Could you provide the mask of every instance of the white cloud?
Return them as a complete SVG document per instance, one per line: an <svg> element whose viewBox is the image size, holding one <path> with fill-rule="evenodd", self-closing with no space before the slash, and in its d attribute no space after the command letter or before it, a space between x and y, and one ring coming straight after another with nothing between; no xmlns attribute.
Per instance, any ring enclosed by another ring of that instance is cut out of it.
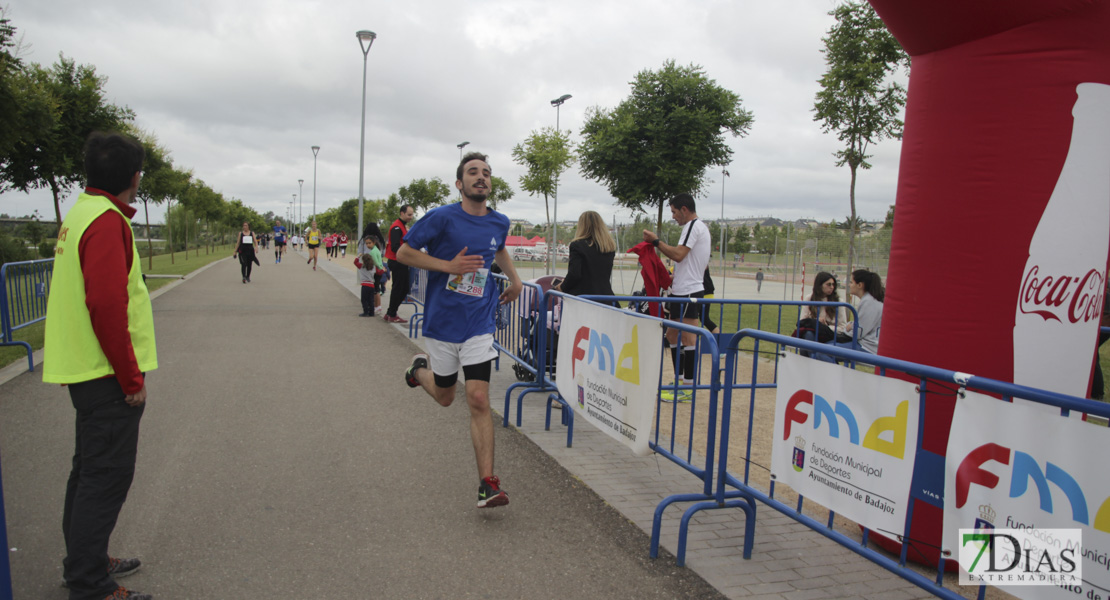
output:
<svg viewBox="0 0 1110 600"><path fill-rule="evenodd" d="M438 177L451 183L461 141L490 155L494 172L517 187L521 169L511 161L510 150L533 130L556 124L549 100L567 92L574 95L560 110L560 125L577 133L590 106L613 107L628 94L628 82L641 70L659 68L665 60L701 65L716 82L739 93L756 118L750 136L730 141L735 153L724 191L727 218L759 214L841 220L848 212L848 171L832 165L839 142L812 120L811 108L824 65L820 38L831 24L832 0L566 1L558 4L533 1L448 2L440 0L399 3L274 1L159 3L131 0L48 0L14 4L7 13L30 48L24 59L49 65L62 52L107 77L107 97L136 111L140 127L155 133L179 166L191 169L212 187L261 211L283 215L302 178L306 201L312 201L313 144L321 146L317 167L317 206L321 211L357 194L363 60L354 31L368 28L379 34L367 58L365 196L383 197L415 178ZM899 143L887 141L876 149L873 170L861 172L856 195L860 215L880 220L894 199ZM602 186L571 171L561 178L559 220L571 220L588 207L627 221ZM0 194L0 212L23 214L49 206L48 194ZM503 208L512 217L543 220L543 200L518 192ZM720 172L702 202L708 217L720 216Z"/></svg>

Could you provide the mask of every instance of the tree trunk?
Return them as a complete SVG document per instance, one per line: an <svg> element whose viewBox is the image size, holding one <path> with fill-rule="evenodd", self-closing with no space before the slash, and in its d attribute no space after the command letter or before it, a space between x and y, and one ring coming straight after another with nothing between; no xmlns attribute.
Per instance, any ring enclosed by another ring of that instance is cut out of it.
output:
<svg viewBox="0 0 1110 600"><path fill-rule="evenodd" d="M850 196L850 210L848 260L846 281L850 281L854 259L854 245L856 225L856 213L855 190L857 174L857 165L851 163L850 168L851 175Z"/></svg>
<svg viewBox="0 0 1110 600"><path fill-rule="evenodd" d="M184 234L184 254L185 260L188 260L188 212L186 208L183 212L184 216L183 220L185 229Z"/></svg>
<svg viewBox="0 0 1110 600"><path fill-rule="evenodd" d="M171 264L175 264L175 249L173 243L171 214L172 202L169 198L166 199L167 207L165 215L167 234L167 242L170 248L171 260Z"/></svg>
<svg viewBox="0 0 1110 600"><path fill-rule="evenodd" d="M60 232L62 221L60 209L60 195L61 191L55 179L54 178L50 178L49 182L53 197L56 214L56 221Z"/></svg>
<svg viewBox="0 0 1110 600"><path fill-rule="evenodd" d="M153 258L153 252L150 231L149 216L148 201L144 199L144 209L146 225L146 235L148 242L148 271L153 271L153 266L152 260Z"/></svg>
<svg viewBox="0 0 1110 600"><path fill-rule="evenodd" d="M551 217L547 193L544 195L547 226L546 231L547 241L546 264L545 274L553 274L553 255L557 250L554 246L553 242Z"/></svg>

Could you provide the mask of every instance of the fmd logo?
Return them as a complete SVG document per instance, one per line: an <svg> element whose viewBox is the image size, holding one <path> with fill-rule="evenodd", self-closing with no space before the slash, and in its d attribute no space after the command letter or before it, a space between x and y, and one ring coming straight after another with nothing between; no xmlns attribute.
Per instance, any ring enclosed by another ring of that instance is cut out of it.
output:
<svg viewBox="0 0 1110 600"><path fill-rule="evenodd" d="M784 429L781 435L783 440L789 439L793 424L805 425L812 419L811 430L820 430L823 425L827 428L829 437L839 439L846 434L850 444L861 446L861 429L863 432L862 446L888 455L898 459L906 459L907 427L909 415L909 401L902 401L896 405L894 415L882 416L869 423L860 423L849 406L838 399L834 404L822 396L811 391L802 389L793 394L788 401L785 410ZM880 437L889 433L889 440ZM864 431L861 426L867 426Z"/></svg>
<svg viewBox="0 0 1110 600"><path fill-rule="evenodd" d="M640 384L638 325L632 328L630 339L621 346L620 355L616 354L613 342L609 335L586 326L580 327L575 335L573 346L571 376L574 377L579 363L584 361L588 364L595 364L598 370L614 375L618 379L636 385Z"/></svg>

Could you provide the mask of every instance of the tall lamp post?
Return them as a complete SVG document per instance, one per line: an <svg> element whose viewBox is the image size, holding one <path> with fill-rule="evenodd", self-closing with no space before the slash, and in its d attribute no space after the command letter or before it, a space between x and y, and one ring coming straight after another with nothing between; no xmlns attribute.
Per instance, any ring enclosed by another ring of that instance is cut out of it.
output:
<svg viewBox="0 0 1110 600"><path fill-rule="evenodd" d="M368 30L361 30L356 33L364 58L363 86L362 95L362 111L360 145L360 160L358 218L358 231L357 235L361 236L363 231L364 203L363 191L364 173L365 122L367 67L367 61L368 53L376 37L376 33Z"/></svg>
<svg viewBox="0 0 1110 600"><path fill-rule="evenodd" d="M314 157L314 168L313 191L313 208L311 217L314 221L316 210L316 184L317 162L317 156L321 146L315 146L315 145L311 147Z"/></svg>
<svg viewBox="0 0 1110 600"><path fill-rule="evenodd" d="M553 195L553 221L552 244L552 260L551 262L553 270L558 258L558 239L557 232L558 228L557 211L558 185L558 174L556 174L555 188ZM569 94L565 94L551 101L551 105L557 108L557 123L556 132L559 132L559 125L560 109L564 102L573 97Z"/></svg>
<svg viewBox="0 0 1110 600"><path fill-rule="evenodd" d="M463 152L463 148L470 144L470 142L468 141L464 141L457 145L457 146L459 150L460 160L461 162ZM459 191L459 196L461 200L461 188Z"/></svg>
<svg viewBox="0 0 1110 600"><path fill-rule="evenodd" d="M297 219L298 223L298 227L303 226L303 186L304 180L299 178L298 182L299 186L299 193L300 201L298 205L298 209L299 213ZM298 232L300 231L298 228Z"/></svg>
<svg viewBox="0 0 1110 600"><path fill-rule="evenodd" d="M724 192L725 184L725 178L730 177L730 173L724 167L722 170L722 197L720 230L721 234L721 263L722 269L721 292L721 298L725 298L725 286L727 278L724 272L725 264L725 255L727 243L727 232L724 220L725 198Z"/></svg>

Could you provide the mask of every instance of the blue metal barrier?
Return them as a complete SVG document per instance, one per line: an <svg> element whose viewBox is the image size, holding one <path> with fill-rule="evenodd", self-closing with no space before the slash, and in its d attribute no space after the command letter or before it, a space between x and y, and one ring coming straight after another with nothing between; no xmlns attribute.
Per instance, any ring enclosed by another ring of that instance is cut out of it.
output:
<svg viewBox="0 0 1110 600"><path fill-rule="evenodd" d="M415 311L409 322L409 337L413 338L418 336L420 331L420 324L424 317L423 311L425 306L428 281L428 271L415 267L409 267L410 289L403 304L413 304Z"/></svg>
<svg viewBox="0 0 1110 600"><path fill-rule="evenodd" d="M934 581L906 566L909 548L916 542L910 535L913 505L909 506L905 527L898 539L903 542L900 556L894 560L868 546L870 532L864 528L861 541L833 529L834 512L829 510L824 522L804 513L804 498L800 495L793 506L776 499L774 481L769 481L766 491L753 484L751 477L753 435L759 434L754 427L758 373L760 344L772 345L776 354L786 349L824 353L850 363L876 366L879 376L897 372L917 379L920 393L917 453L921 453L926 410L930 395L955 393L954 388L972 389L1006 399L1021 398L1061 408L1062 416L1073 410L1110 418L1110 405L919 364L883 357L762 331L746 329L735 334L726 346L726 382L723 391L719 454L716 467L718 476L713 496L716 503L722 506L738 500L749 503L754 499L790 517L869 560L939 597L955 600L964 596L942 586L946 560L940 560ZM729 447L733 394L738 389L749 389L748 423L743 475L738 477L729 471ZM737 361L740 343L747 338L755 341L750 383L737 385ZM920 487L916 474L911 489ZM983 596L985 588L980 586L979 597Z"/></svg>
<svg viewBox="0 0 1110 600"><path fill-rule="evenodd" d="M519 381L510 385L506 391L502 419L504 428L509 425L512 394L518 391L516 426L522 426L523 396L532 393L554 392L555 388L549 376L548 363L548 300L540 285L524 281L522 293L512 302L498 306L495 348L506 355L514 361L513 369ZM505 276L496 273L495 278L501 290L508 281ZM547 404L550 412L550 399ZM548 414L548 428L550 419Z"/></svg>
<svg viewBox="0 0 1110 600"><path fill-rule="evenodd" d="M13 332L30 325L45 320L47 303L53 272L54 258L40 260L8 263L0 267L0 346L19 345L24 346L27 352L29 371L34 371L32 346L26 342L13 339Z"/></svg>
<svg viewBox="0 0 1110 600"><path fill-rule="evenodd" d="M701 484L698 492L671 495L661 501L654 512L649 556L658 557L663 514L669 506L678 502L695 502L682 513L677 552L678 565L684 565L689 520L699 511L718 508L737 507L745 511L748 524L745 534L744 555L749 558L754 539L754 502L749 500L718 502L713 492L718 405L721 386L721 359L716 337L704 328L642 314L642 318L657 322L664 337L671 329L697 336L696 368L692 384L681 384L666 345L659 358L661 366L656 398L654 432L649 444L653 451L693 474ZM620 312L628 310L612 306L612 301L657 302L705 302L698 299L649 298L625 296L606 297L582 296L583 300L595 301L608 310ZM675 395L676 401L680 392L689 393L688 401L667 402L661 398L665 391ZM703 360L708 360L710 365L708 378L701 375ZM708 392L708 404L701 410L703 399L697 395L699 391ZM663 385L663 378L669 373L675 376L674 383ZM549 297L558 298L567 296L559 292L548 292ZM697 442L697 433L705 433L705 440ZM705 421L703 426L699 421L702 417Z"/></svg>

